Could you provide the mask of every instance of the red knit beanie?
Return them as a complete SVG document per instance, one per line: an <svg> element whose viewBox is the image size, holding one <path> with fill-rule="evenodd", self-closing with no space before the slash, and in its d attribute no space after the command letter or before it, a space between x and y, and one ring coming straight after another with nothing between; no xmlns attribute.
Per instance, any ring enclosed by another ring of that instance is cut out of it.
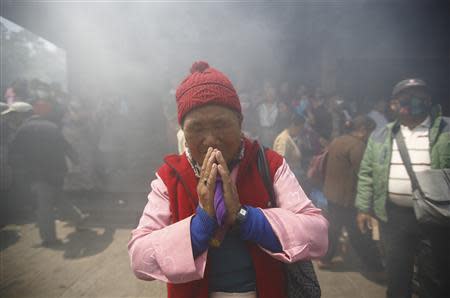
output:
<svg viewBox="0 0 450 298"><path fill-rule="evenodd" d="M178 114L178 121L180 126L186 114L195 108L209 104L215 104L224 106L236 111L242 115L240 101L238 95L229 79L221 72L213 68L209 67L208 62L200 61L194 63L190 70L191 74L184 79L177 89L176 94L176 98Z"/></svg>

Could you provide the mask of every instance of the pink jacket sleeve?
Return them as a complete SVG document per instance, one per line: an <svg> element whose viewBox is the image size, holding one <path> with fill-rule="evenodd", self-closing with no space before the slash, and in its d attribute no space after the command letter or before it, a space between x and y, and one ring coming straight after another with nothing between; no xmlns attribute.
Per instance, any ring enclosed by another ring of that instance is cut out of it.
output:
<svg viewBox="0 0 450 298"><path fill-rule="evenodd" d="M174 283L182 283L203 278L208 250L194 260L193 256L190 235L190 217L176 223L171 223L167 188L159 176L151 184L152 190L148 197L148 201L137 228L132 231L132 236L128 246L132 269L137 277L144 280L158 280ZM277 204L279 208L265 209L263 211L272 227L282 246L284 252L276 253L265 251L280 261L290 263L301 259L316 258L324 254L327 250L328 240L327 232L328 224L318 208L315 208L305 194L285 161L282 166L278 169L275 175L274 187L277 198ZM236 173L232 173L232 178L236 178Z"/></svg>
<svg viewBox="0 0 450 298"><path fill-rule="evenodd" d="M152 280L157 279L165 282L178 283L182 283L203 278L204 271L206 263L206 252L199 256L194 261L192 250L190 234L190 223L192 216L180 221L176 223L171 223L170 206L167 188L159 176L151 184L152 190L148 196L148 200L137 228L132 231L132 235L128 247L132 270L139 279L148 280Z"/></svg>
<svg viewBox="0 0 450 298"><path fill-rule="evenodd" d="M304 259L312 259L321 257L327 252L328 246L328 223L321 213L320 209L315 207L306 195L284 159L283 163L277 171L274 178L274 189L276 198L277 208L265 209L261 209L268 220L273 230L281 243L283 251L280 253L273 253L265 249L265 251L282 262L289 263Z"/></svg>

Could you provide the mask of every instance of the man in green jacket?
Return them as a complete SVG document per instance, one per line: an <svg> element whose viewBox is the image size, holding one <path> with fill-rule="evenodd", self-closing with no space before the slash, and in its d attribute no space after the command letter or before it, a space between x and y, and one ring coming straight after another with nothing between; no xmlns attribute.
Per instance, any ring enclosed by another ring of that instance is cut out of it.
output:
<svg viewBox="0 0 450 298"><path fill-rule="evenodd" d="M382 236L385 248L388 284L387 289L387 297L412 297L412 281L415 256L419 256L418 262L419 268L420 297L450 297L450 229L441 227L419 225L414 214L412 199L411 182L399 153L395 139L395 134L401 130L415 172L431 169L450 168L450 118L440 116L440 107L431 105L431 98L425 82L420 79L410 79L399 82L393 89L391 108L397 113L397 121L389 124L381 131L372 135L369 141L360 167L355 205L358 210L357 223L362 232L366 232L370 225L370 219L372 215L380 220ZM431 257L421 258L424 254L424 248L431 248ZM427 263L425 267L423 260ZM428 247L423 245L428 243Z"/></svg>

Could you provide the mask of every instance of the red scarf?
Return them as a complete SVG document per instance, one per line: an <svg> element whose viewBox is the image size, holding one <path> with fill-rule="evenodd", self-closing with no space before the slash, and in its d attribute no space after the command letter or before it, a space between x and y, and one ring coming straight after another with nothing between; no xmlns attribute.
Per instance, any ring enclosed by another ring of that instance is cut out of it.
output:
<svg viewBox="0 0 450 298"><path fill-rule="evenodd" d="M195 175L191 166L185 155L170 155L165 158L165 164L158 170L158 174L164 182L167 187L170 200L170 207L173 223L193 215L198 204L198 196L196 190L198 179ZM246 138L244 142L245 149L244 158L240 161L238 175L236 184L241 204L267 209L269 201L269 195L259 174L257 166L257 153L259 146L256 142L251 142ZM286 283L282 263L276 260L263 251L255 244L247 242L247 246L250 252L255 270L258 298L281 298L286 297L285 287ZM169 298L208 298L208 262L203 279L180 284L167 284ZM281 156L271 150L267 150L266 154L272 178L283 161Z"/></svg>

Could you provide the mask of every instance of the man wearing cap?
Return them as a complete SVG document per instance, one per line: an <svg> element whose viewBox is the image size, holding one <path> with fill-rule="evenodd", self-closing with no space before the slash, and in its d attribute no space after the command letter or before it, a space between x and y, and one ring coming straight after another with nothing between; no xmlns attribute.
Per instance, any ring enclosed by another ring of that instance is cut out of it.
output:
<svg viewBox="0 0 450 298"><path fill-rule="evenodd" d="M409 79L399 82L393 89L391 107L397 114L396 121L387 125L384 129L371 135L360 167L357 194L355 205L359 211L357 221L360 229L364 232L370 227L370 215L377 217L381 223L381 231L385 246L388 284L386 297L411 297L414 259L418 254L420 297L450 297L449 276L450 266L450 232L448 228L433 226L423 226L417 222L413 208L411 182L399 152L395 138L396 133L401 131L415 172L431 169L450 168L450 119L441 116L439 106L432 106L431 99L426 83L420 79ZM428 264L426 273L421 258L425 241L431 244L431 257L425 260Z"/></svg>
<svg viewBox="0 0 450 298"><path fill-rule="evenodd" d="M226 76L204 62L196 62L191 69L191 73L178 87L176 97L179 123L185 134L187 149L180 155L167 156L152 183L147 205L128 245L132 269L137 277L144 280L160 280L168 283L168 298L242 297L263 298L286 297L286 284L282 264L319 257L325 253L327 248L327 221L306 196L286 162L281 156L271 150L265 151L276 196L277 208L270 208L269 196L257 167L258 144L244 137L241 131L242 117L240 101L234 87Z"/></svg>

